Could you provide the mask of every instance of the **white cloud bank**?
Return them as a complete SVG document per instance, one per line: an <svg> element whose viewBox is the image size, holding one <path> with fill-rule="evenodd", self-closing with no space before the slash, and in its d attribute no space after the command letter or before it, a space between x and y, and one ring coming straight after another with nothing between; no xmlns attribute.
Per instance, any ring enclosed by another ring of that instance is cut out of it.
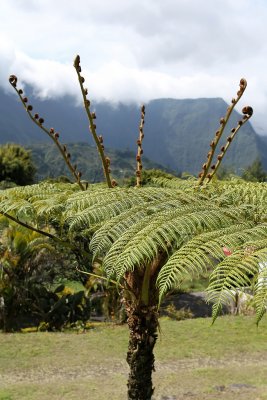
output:
<svg viewBox="0 0 267 400"><path fill-rule="evenodd" d="M266 36L267 4L265 0L115 0L111 1L105 0L82 0L75 2L68 0L0 0L0 86L8 88L8 76L12 73L16 74L22 82L32 84L39 95L45 97L62 96L70 94L80 98L75 70L72 65L73 58L78 52L81 57L81 63L91 98L115 101L136 101L140 103L159 97L187 98L206 97L223 97L228 103L236 93L240 77L245 77L248 81L248 87L240 106L248 104L254 107L253 125L259 133L267 133L267 121L265 114L267 107L267 47Z"/></svg>

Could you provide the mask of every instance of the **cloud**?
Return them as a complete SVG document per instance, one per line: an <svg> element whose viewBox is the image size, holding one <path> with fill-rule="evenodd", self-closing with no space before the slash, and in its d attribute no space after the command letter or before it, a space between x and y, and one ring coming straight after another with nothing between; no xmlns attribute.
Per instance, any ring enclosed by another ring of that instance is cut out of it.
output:
<svg viewBox="0 0 267 400"><path fill-rule="evenodd" d="M0 78L1 76L0 84L5 90L9 90L8 78L11 72L10 71L12 65L13 65L15 58L16 60L15 50L13 44L5 35L1 34L0 37Z"/></svg>
<svg viewBox="0 0 267 400"><path fill-rule="evenodd" d="M26 2L19 0L11 0L1 3L0 28L0 86L7 88L7 76L13 72L25 83L32 84L40 97L72 95L80 99L76 75L71 62L78 52L81 56L83 73L88 83L89 91L93 98L117 101L136 101L141 102L160 97L174 97L179 98L194 97L222 97L229 102L238 88L239 79L244 76L248 81L248 88L243 101L255 107L254 125L259 131L267 133L267 122L265 122L265 112L267 101L266 55L267 51L266 34L267 5L265 0L208 0L204 2L199 0L115 0L111 2L107 0L81 0L77 3L69 0L30 0Z"/></svg>

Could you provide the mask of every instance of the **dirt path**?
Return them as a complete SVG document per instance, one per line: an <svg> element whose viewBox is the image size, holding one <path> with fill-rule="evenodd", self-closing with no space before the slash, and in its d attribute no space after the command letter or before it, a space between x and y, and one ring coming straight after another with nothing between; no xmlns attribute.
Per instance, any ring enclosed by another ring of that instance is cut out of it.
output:
<svg viewBox="0 0 267 400"><path fill-rule="evenodd" d="M56 368L52 367L28 369L24 371L20 370L22 369L9 371L5 373L0 374L0 387L8 386L9 384L18 383L26 383L51 382L61 380L74 380L78 378L100 377L109 376L120 374L127 376L128 367L125 361L114 363L108 366L95 366L89 363L88 364L73 368L69 367ZM189 370L209 368L223 368L232 367L239 368L257 365L258 367L267 368L267 363L266 354L261 357L255 357L245 356L232 359L224 359L218 360L207 358L184 359L177 361L172 361L167 363L156 361L156 371L158 374L171 372L172 373L178 373L182 370Z"/></svg>

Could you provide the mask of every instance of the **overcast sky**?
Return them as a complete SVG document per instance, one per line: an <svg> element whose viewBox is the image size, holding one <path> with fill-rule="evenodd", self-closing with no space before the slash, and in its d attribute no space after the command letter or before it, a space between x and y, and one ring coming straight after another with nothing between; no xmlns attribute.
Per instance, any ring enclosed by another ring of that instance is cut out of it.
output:
<svg viewBox="0 0 267 400"><path fill-rule="evenodd" d="M228 103L236 93L240 78L245 77L248 82L247 90L240 102L240 108L245 105L250 105L254 108L253 125L257 132L267 134L267 0L261 0L70 0L0 0L0 86L8 90L8 77L11 73L17 75L22 82L33 85L38 95L47 97L62 96L67 93L80 98L75 70L72 65L75 54L80 54L83 72L89 91L89 98L99 100L146 102L154 98L170 97L175 98L223 97Z"/></svg>

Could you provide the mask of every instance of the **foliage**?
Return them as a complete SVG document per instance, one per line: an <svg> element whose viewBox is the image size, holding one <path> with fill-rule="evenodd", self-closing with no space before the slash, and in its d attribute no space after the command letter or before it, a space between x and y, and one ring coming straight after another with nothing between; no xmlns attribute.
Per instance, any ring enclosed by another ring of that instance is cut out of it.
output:
<svg viewBox="0 0 267 400"><path fill-rule="evenodd" d="M237 176L233 167L229 166L221 166L217 172L216 173L216 177L221 180L231 180L233 178L237 178Z"/></svg>
<svg viewBox="0 0 267 400"><path fill-rule="evenodd" d="M62 286L57 287L54 292L46 290L44 287L40 288L37 293L34 293L35 297L35 307L39 310L38 314L39 330L61 330L68 326L75 326L78 322L83 328L88 320L89 321L91 308L90 299L84 290L75 293L71 290L63 285Z"/></svg>
<svg viewBox="0 0 267 400"><path fill-rule="evenodd" d="M12 224L2 220L2 224L3 228L1 233L0 246L0 263L1 267L0 274L0 295L4 302L4 315L0 324L5 326L7 331L22 313L27 314L32 301L29 295L31 291L35 272L32 266L36 261L36 259L42 259L44 249L49 249L48 240L34 232L27 230L18 228Z"/></svg>
<svg viewBox="0 0 267 400"><path fill-rule="evenodd" d="M165 311L167 315L170 319L173 319L178 321L186 319L191 318L194 316L190 309L184 308L177 310L174 304L172 303L165 308Z"/></svg>
<svg viewBox="0 0 267 400"><path fill-rule="evenodd" d="M91 272L87 275L88 279L86 280L85 287L87 291L88 296L90 296L91 312L92 317L96 318L95 317L104 319L107 321L115 321L120 323L125 322L125 314L123 304L122 306L121 290L119 287L105 278L104 272L101 267L101 264L95 262L92 266Z"/></svg>
<svg viewBox="0 0 267 400"><path fill-rule="evenodd" d="M1 181L0 184L0 190L3 190L17 186L15 183L8 180L6 181Z"/></svg>
<svg viewBox="0 0 267 400"><path fill-rule="evenodd" d="M225 292L230 291L231 287L249 285L251 275L256 279L258 273L257 262L266 260L266 243L267 237L266 218L267 184L255 183L247 183L241 180L225 181L218 181L199 190L195 181L174 178L170 188L153 187L104 189L96 184L85 192L76 191L74 185L62 184L40 184L25 188L8 189L1 197L0 208L6 212L15 212L18 217L39 222L45 219L64 227L70 241L91 241L90 248L95 257L102 264L107 277L125 285L125 278L134 271L138 271L142 283L134 293L138 300L152 301L152 298L145 300L149 292L149 296L156 295L158 287L160 300L168 291L180 286L186 277L194 277L205 272L207 267L217 264L212 275L210 294L218 300L214 309L214 319L218 314ZM149 281L145 283L145 272L156 257L162 257L162 262L155 271L151 271ZM265 303L266 288L258 288L258 320L262 317L261 310ZM225 245L234 250L233 255L225 259L222 248ZM257 249L248 258L244 253L245 247L251 244ZM154 285L155 278L157 283L154 291L149 290L150 285Z"/></svg>
<svg viewBox="0 0 267 400"><path fill-rule="evenodd" d="M34 175L36 170L32 160L30 152L23 148L22 146L9 143L0 147L0 181L4 181L8 180L15 183L19 185L25 185L33 183L34 179Z"/></svg>
<svg viewBox="0 0 267 400"><path fill-rule="evenodd" d="M147 186L145 185L154 186L160 186L159 180L162 178L167 180L167 179L171 180L177 175L166 172L162 169L152 168L154 169L145 169L142 173L142 186ZM124 180L124 185L128 187L131 186L135 186L136 184L136 178L137 177L133 176L129 178Z"/></svg>
<svg viewBox="0 0 267 400"><path fill-rule="evenodd" d="M53 317L52 322L50 320L52 316L57 315L54 310L59 310L59 306L55 307L51 305L58 302L57 294L52 290L55 283L60 281L63 276L70 279L80 279L79 274L74 270L74 266L77 262L74 257L65 250L64 254L53 244L49 238L11 222L3 217L0 221L1 228L0 231L1 235L0 242L0 295L4 302L4 313L0 319L0 326L4 326L5 330L14 330L19 329L26 324L38 324L42 320L48 323L50 329L52 325L60 327L64 323L73 321L75 312L68 310L72 303L70 298L68 301L67 313L61 312L57 318Z"/></svg>
<svg viewBox="0 0 267 400"><path fill-rule="evenodd" d="M247 181L251 181L266 182L267 180L267 173L264 169L262 163L259 159L256 159L252 164L245 169L242 175L242 178Z"/></svg>

